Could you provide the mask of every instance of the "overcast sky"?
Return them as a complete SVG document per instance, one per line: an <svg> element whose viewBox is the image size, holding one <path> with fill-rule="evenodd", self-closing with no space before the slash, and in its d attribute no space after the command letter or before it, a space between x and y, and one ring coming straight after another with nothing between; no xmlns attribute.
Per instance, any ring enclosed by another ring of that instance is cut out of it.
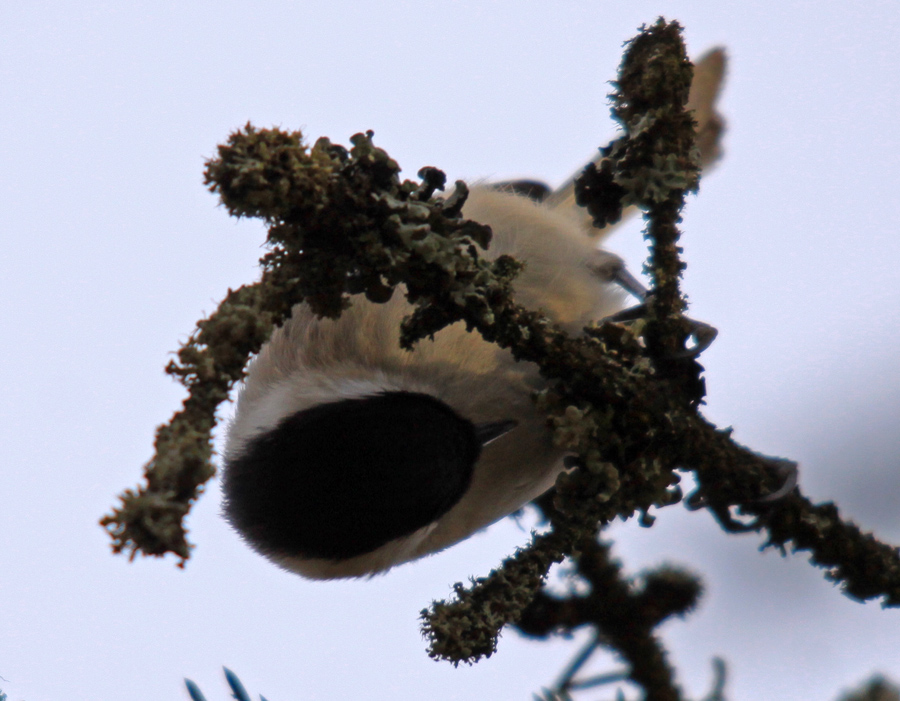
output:
<svg viewBox="0 0 900 701"><path fill-rule="evenodd" d="M411 178L422 165L440 166L452 178L536 177L558 185L614 133L605 98L625 40L660 14L682 21L691 54L725 45L731 60L721 108L728 121L724 158L689 205L683 224L690 314L720 328L719 338L706 355L709 417L754 449L799 460L802 488L815 500L836 500L846 512L890 542L900 542L900 372L897 368L900 316L900 52L900 4L885 2L477 2L268 2L9 2L0 5L0 232L0 313L5 369L0 397L0 688L14 701L187 699L181 678L194 678L211 701L226 698L222 664L271 701L306 699L522 699L551 682L575 650L574 642L534 643L507 631L495 656L471 668L430 661L418 630L418 611L470 575L484 574L528 535L509 519L437 556L369 581L313 583L281 571L246 549L220 518L219 484L212 484L188 520L196 552L183 571L171 559L135 561L113 556L98 522L151 456L153 430L177 408L184 394L161 370L200 315L211 312L226 290L254 280L264 232L258 223L232 221L202 185L202 165L229 132L246 123L295 129L346 144L353 133L369 129ZM615 526L616 552L631 573L666 560L702 573L708 592L699 611L662 629L681 683L696 699L709 690L713 655L730 661L729 699L831 699L877 670L900 679L900 612L849 601L801 557L757 552L759 537L724 535L709 516L675 507L662 511L653 529ZM639 271L645 247L636 221L608 243ZM615 663L598 657L591 669L607 672Z"/></svg>

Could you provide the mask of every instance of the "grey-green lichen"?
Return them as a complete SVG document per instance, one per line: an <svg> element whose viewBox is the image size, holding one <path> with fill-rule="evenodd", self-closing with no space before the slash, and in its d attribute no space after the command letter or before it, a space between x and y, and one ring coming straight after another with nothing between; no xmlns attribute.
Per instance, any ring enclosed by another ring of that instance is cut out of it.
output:
<svg viewBox="0 0 900 701"><path fill-rule="evenodd" d="M575 184L576 201L587 208L598 228L617 221L626 207L635 205L645 212L649 224L644 236L651 242L651 254L646 267L653 280L653 294L647 337L649 353L657 358L670 357L683 347L690 330L682 315L686 305L678 286L684 265L680 260L678 246L680 214L687 194L698 191L701 155L695 144L694 119L686 109L693 71L681 38L681 28L677 22L667 23L660 19L629 42L614 85L612 113L625 133L601 151L603 158L598 166L591 163ZM682 375L682 381L691 382L695 401L699 401L704 391L695 368L683 364L662 369Z"/></svg>
<svg viewBox="0 0 900 701"><path fill-rule="evenodd" d="M586 626L592 627L594 632L591 642L568 667L546 699L570 698L567 692L587 686L589 680L579 679L575 676L591 654L600 646L611 649L628 664L628 670L620 675L620 680L629 679L644 689L645 698L676 701L681 697L664 649L654 632L656 627L673 616L684 616L696 606L704 590L699 578L689 572L665 565L634 578L625 578L620 563L610 556L610 545L593 538L581 541L577 547L577 577L587 584L587 590L572 591L565 597L540 591L515 626L519 631L531 637L545 638L560 631L569 631Z"/></svg>

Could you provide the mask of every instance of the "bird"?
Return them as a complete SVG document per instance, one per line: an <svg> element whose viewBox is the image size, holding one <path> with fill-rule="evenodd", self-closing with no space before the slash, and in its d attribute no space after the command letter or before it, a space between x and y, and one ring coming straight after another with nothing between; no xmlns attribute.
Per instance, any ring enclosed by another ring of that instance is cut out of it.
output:
<svg viewBox="0 0 900 701"><path fill-rule="evenodd" d="M305 303L298 304L249 365L228 430L223 457L223 511L226 519L252 549L282 568L310 579L367 577L445 549L515 511L551 488L564 466L565 452L554 444L546 418L531 398L545 386L535 364L515 361L510 352L486 341L459 321L406 351L399 347L400 322L413 308L400 293L381 304L357 296L338 319L318 318ZM493 235L487 258L508 254L527 264L513 284L516 302L528 308L541 309L550 320L571 334L624 308L625 292L612 281L624 267L618 257L598 246L588 218L574 203L572 179L555 191L534 180L471 184L462 216L491 227ZM724 70L724 51L712 51L698 63L688 108L694 109L705 163L718 157L722 121L713 108Z"/></svg>

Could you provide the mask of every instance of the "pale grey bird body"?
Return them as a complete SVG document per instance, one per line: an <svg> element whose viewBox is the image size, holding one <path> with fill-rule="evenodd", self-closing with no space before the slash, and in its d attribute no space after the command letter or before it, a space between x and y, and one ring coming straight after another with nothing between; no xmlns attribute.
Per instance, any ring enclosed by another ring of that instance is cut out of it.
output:
<svg viewBox="0 0 900 701"><path fill-rule="evenodd" d="M250 365L224 450L225 515L252 547L282 567L313 579L366 576L448 547L521 507L551 487L562 468L563 452L553 444L551 432L531 395L544 384L534 364L515 362L509 352L487 342L459 322L406 352L399 347L399 325L412 308L398 292L388 303L378 305L358 296L338 320L318 319L301 303ZM568 183L541 202L497 186L473 185L462 216L491 226L494 235L487 257L509 254L527 264L514 284L516 302L544 311L550 319L575 335L587 324L621 309L624 295L595 272L618 259L596 247L583 214L575 207Z"/></svg>
<svg viewBox="0 0 900 701"><path fill-rule="evenodd" d="M446 547L519 508L551 487L561 467L562 452L553 445L545 417L535 406L530 394L542 386L536 365L515 362L510 353L467 331L462 321L445 329L408 352L399 347L399 324L412 308L398 293L387 304L376 304L359 297L338 320L317 319L305 304L296 306L290 319L273 337L250 366L229 434L226 450L226 493L232 461L248 444L287 417L319 404L389 392L415 392L435 397L475 425L509 419L519 423L513 431L484 447L473 470L469 487L456 504L436 520L365 554L334 560L267 552L249 536L248 541L280 565L310 577L322 578L365 575ZM528 263L515 283L516 301L530 308L543 308L550 318L575 334L585 325L620 308L622 294L597 278L591 267L610 256L596 249L572 213L553 211L527 198L484 186L472 188L463 215L493 227L490 257L506 253ZM346 434L334 440L351 440Z"/></svg>

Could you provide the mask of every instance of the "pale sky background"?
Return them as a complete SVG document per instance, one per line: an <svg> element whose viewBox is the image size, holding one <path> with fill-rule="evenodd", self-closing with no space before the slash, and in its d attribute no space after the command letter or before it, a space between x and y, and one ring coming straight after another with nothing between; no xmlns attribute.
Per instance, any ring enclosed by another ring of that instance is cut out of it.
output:
<svg viewBox="0 0 900 701"><path fill-rule="evenodd" d="M368 581L314 583L283 572L246 549L221 519L219 487L213 483L189 519L195 554L183 571L171 559L128 561L110 554L107 535L96 525L151 455L153 430L178 407L184 392L161 372L172 352L228 289L254 280L263 233L260 224L232 221L202 185L202 164L229 132L250 120L347 143L351 134L368 128L412 178L420 166L435 165L454 178L531 176L558 185L614 133L605 98L625 40L660 14L682 21L692 54L723 44L731 57L722 109L728 120L724 159L690 204L684 222L690 314L720 328L719 338L704 358L709 393L707 415L755 449L799 460L802 487L814 500L836 499L843 510L890 542L900 542L900 372L897 367L900 313L900 52L900 3L885 2L453 2L405 1L253 2L7 2L0 6L0 279L4 374L0 399L0 687L14 701L188 699L181 678L194 678L211 701L226 699L223 663L270 701L306 699L523 699L552 681L576 649L575 642L535 643L508 631L492 659L460 669L428 659L418 628L418 611L470 575L484 574L528 535L508 520L437 556ZM681 683L695 699L709 690L713 655L729 660L731 701L831 699L877 670L900 680L900 612L849 601L801 557L757 552L757 536L725 536L709 516L676 506L661 512L654 528L615 527L616 551L630 572L668 560L702 573L708 592L699 611L662 629ZM608 244L639 270L645 245L634 222ZM591 668L599 673L618 666L598 657ZM611 698L609 688L581 698Z"/></svg>

